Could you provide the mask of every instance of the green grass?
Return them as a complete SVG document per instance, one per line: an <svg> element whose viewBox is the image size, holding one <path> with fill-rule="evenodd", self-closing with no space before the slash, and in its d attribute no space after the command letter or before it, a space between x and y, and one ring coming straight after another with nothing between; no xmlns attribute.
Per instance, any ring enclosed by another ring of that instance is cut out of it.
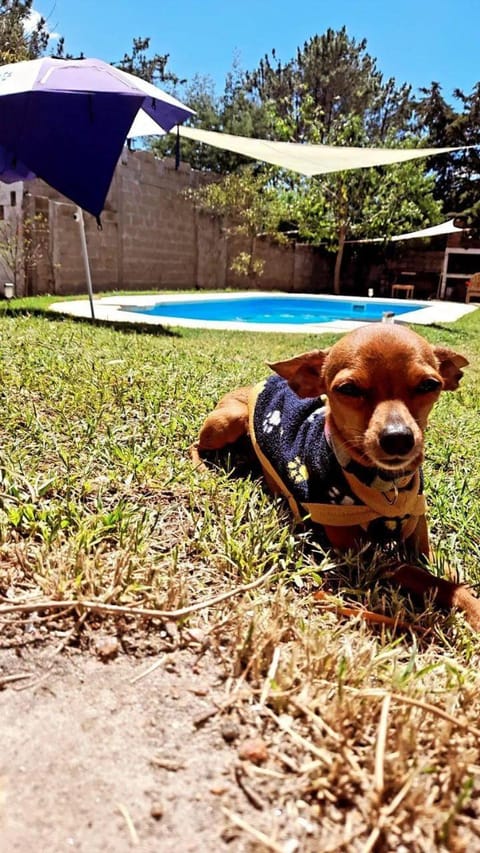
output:
<svg viewBox="0 0 480 853"><path fill-rule="evenodd" d="M1 412L0 429L0 604L38 602L38 612L3 615L3 643L45 642L51 618L40 609L41 600L87 600L126 606L171 610L205 600L272 573L265 584L191 616L179 623L207 633L227 674L244 684L237 705L268 741L274 775L260 778L265 797L276 807L259 816L258 828L285 842L295 832L302 850L386 850L479 849L477 807L479 792L479 640L459 614L441 614L429 605L425 610L379 580L379 561L353 556L340 560L316 547L308 534L295 529L285 509L271 498L253 477L238 478L220 466L199 474L190 463L188 450L205 415L225 391L265 376L265 363L333 342L333 336L120 329L42 315L50 300L46 298L1 306L0 327ZM433 412L427 439L426 488L436 570L480 586L480 419L480 311L451 326L418 330L431 341L456 348L472 361L458 392L443 395ZM313 597L325 580L342 604L362 604L413 625L413 632L399 633L340 616L330 605ZM85 626L99 624L98 613L76 623L71 609L60 619L72 631L71 642L89 645ZM392 695L387 716L387 739L383 747L380 714L385 695ZM141 621L148 633L159 630L159 620Z"/></svg>

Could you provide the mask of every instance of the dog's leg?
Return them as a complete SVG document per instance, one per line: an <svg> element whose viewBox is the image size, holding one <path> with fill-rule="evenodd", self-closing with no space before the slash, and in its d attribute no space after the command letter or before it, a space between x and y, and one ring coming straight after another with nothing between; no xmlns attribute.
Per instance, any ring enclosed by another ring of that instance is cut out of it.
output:
<svg viewBox="0 0 480 853"><path fill-rule="evenodd" d="M407 553L410 554L416 558L423 558L428 559L430 556L430 549L428 528L425 516L425 514L419 518L415 531L405 540L405 548Z"/></svg>
<svg viewBox="0 0 480 853"><path fill-rule="evenodd" d="M466 619L476 630L480 630L480 599L474 596L467 586L433 576L425 569L409 564L405 564L393 573L393 577L402 587L415 593L423 595L432 594L440 605L449 609L456 607L465 613ZM417 557L429 559L430 551L428 529L425 516L421 516L414 532L405 542L408 551Z"/></svg>
<svg viewBox="0 0 480 853"><path fill-rule="evenodd" d="M328 540L336 551L343 552L353 548L358 549L361 545L365 537L365 532L360 526L344 527L338 527L325 525L324 530Z"/></svg>
<svg viewBox="0 0 480 853"><path fill-rule="evenodd" d="M234 443L243 436L248 434L248 400L250 391L250 387L243 387L227 394L219 402L216 407L207 417L200 431L198 441L190 447L191 459L198 465L203 465L200 454L202 451L217 450Z"/></svg>
<svg viewBox="0 0 480 853"><path fill-rule="evenodd" d="M392 572L391 579L406 590L422 596L431 595L438 604L449 609L455 607L464 612L467 620L474 629L480 631L480 599L476 598L465 585L435 577L425 569L409 564L403 564Z"/></svg>

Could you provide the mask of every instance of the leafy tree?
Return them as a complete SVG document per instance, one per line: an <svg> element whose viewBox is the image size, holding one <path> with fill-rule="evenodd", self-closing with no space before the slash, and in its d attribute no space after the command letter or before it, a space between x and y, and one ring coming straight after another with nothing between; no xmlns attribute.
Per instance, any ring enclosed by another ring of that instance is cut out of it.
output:
<svg viewBox="0 0 480 853"><path fill-rule="evenodd" d="M190 197L199 208L223 218L226 235L245 235L248 239L248 251L242 251L233 259L231 268L239 274L244 275L252 281L263 272L263 262L256 257L256 245L258 237L269 236L280 242L286 242L286 238L279 229L288 212L287 198L272 185L270 169L255 172L253 167L249 166L239 171L226 175L223 179L205 185L199 189L188 193Z"/></svg>
<svg viewBox="0 0 480 853"><path fill-rule="evenodd" d="M221 101L216 95L213 80L207 76L195 75L191 82L184 87L180 99L194 110L196 114L189 123L212 130L221 130ZM190 164L192 168L202 171L228 172L227 159L223 151L195 143L187 139L181 139L181 160ZM151 149L159 156L171 157L176 155L177 140L172 132L159 139L155 139L150 142Z"/></svg>
<svg viewBox="0 0 480 853"><path fill-rule="evenodd" d="M0 256L6 263L12 274L15 292L18 292L18 285L38 264L45 256L48 239L48 220L41 212L29 217L15 213L14 215L0 223Z"/></svg>
<svg viewBox="0 0 480 853"><path fill-rule="evenodd" d="M32 12L33 0L0 0L0 64L4 64L37 58L44 53L48 46L50 38L45 18L41 17L32 24Z"/></svg>
<svg viewBox="0 0 480 853"><path fill-rule="evenodd" d="M216 96L213 80L208 77L197 75L179 92L180 99L189 105L197 113L188 122L190 126L248 137L265 137L267 133L268 112L245 89L244 74L236 57L231 68L227 75L222 96ZM250 159L230 152L208 146L185 139L181 140L181 159L196 169L224 174L232 172L250 163ZM172 134L154 142L150 145L154 151L163 156L173 156L176 151L176 142Z"/></svg>
<svg viewBox="0 0 480 853"><path fill-rule="evenodd" d="M421 138L414 134L414 105L409 85L398 86L393 78L384 80L373 58L366 52L366 40L356 41L348 37L345 27L337 32L330 29L322 36L315 36L298 49L294 58L286 63L281 62L274 51L263 58L255 71L232 77L220 103L209 100L211 128L234 133L288 141L357 146L416 147L422 144ZM350 171L308 179L280 170L267 170L269 194L264 194L263 203L276 194L281 201L282 216L295 224L300 239L323 245L336 252L334 290L339 293L342 257L347 240L372 236L388 236L396 232L439 222L441 206L433 196L434 180L425 170L425 161L417 161L397 166ZM209 154L207 160L211 169L212 156L216 156L215 170L228 171L235 167L235 161ZM230 201L230 215L234 214L235 194L227 183L225 189ZM243 181L252 181L259 167L243 173ZM191 160L201 169L205 162Z"/></svg>
<svg viewBox="0 0 480 853"><path fill-rule="evenodd" d="M398 86L393 78L384 81L374 59L366 52L366 40L356 41L348 37L345 27L337 32L330 29L322 36L315 36L298 49L295 58L286 63L279 62L274 51L263 59L258 69L247 76L247 86L268 108L275 138L293 141L337 145L390 147L422 144L412 135L414 110L410 87L406 85ZM433 181L424 174L425 164L418 163L406 166L342 172L309 180L290 177L292 217L297 219L299 236L336 252L334 290L339 293L341 266L346 241L358 237L389 235L400 229L438 222L440 207L433 199Z"/></svg>
<svg viewBox="0 0 480 853"><path fill-rule="evenodd" d="M431 164L435 174L435 197L443 202L445 210L449 216L462 217L466 223L478 231L480 227L480 197L478 191L478 184L480 169L480 81L468 95L457 88L453 93L457 106L448 103L443 96L441 87L437 82L433 82L429 89L422 89L423 97L417 104L418 124L426 134L427 145L436 146L474 146L467 149L432 159Z"/></svg>
<svg viewBox="0 0 480 853"><path fill-rule="evenodd" d="M412 111L411 90L406 84L398 88L393 77L386 81L376 67L376 61L366 52L367 40L357 41L349 37L345 27L338 31L329 29L322 36L316 35L298 49L295 58L285 63L278 60L274 50L263 58L256 70L246 75L246 88L259 98L261 103L273 105L277 121L272 129L276 136L282 128L285 140L335 145L337 136L351 116L359 117L369 144L378 143L388 138L392 133L400 134L408 123Z"/></svg>
<svg viewBox="0 0 480 853"><path fill-rule="evenodd" d="M372 168L339 173L324 178L320 177L312 179L305 191L297 193L291 203L291 217L297 221L299 236L304 240L336 250L336 259L334 275L334 292L339 293L341 266L346 243L350 240L384 237L438 223L441 218L441 205L433 197L434 175L426 175L418 162L411 161L406 163L377 169Z"/></svg>
<svg viewBox="0 0 480 853"><path fill-rule="evenodd" d="M299 180L292 190L290 208L292 218L297 221L299 236L303 239L336 251L334 278L334 292L339 293L341 269L345 245L350 240L387 236L439 222L441 217L441 204L434 199L434 176L425 172L425 165L420 161L410 161L405 163L391 166L345 171L313 178L307 182ZM350 124L338 138L338 144L358 145L363 136L358 129L358 120L352 119Z"/></svg>
<svg viewBox="0 0 480 853"><path fill-rule="evenodd" d="M170 58L168 54L160 54L156 53L152 56L148 55L151 38L138 37L133 39L131 54L125 53L122 59L115 63L117 67L126 72L139 77L153 84L162 83L167 83L175 86L187 82L181 79L166 67Z"/></svg>

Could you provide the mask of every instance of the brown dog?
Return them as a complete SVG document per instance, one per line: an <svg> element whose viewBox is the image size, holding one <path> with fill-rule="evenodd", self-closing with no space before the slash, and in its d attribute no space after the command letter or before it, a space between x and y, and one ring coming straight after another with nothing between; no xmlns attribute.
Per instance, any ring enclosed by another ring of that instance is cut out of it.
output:
<svg viewBox="0 0 480 853"><path fill-rule="evenodd" d="M207 417L191 455L198 462L202 451L221 449L244 435L249 435L271 490L286 496L295 515L322 526L332 546L342 551L365 543L398 545L405 554L418 560L430 557L421 468L424 452L424 432L429 414L440 393L457 389L467 359L445 347L434 347L405 326L374 324L357 329L326 350L316 350L270 366L277 373L258 386L238 389L222 398L214 411ZM433 594L440 605L461 607L473 627L480 629L480 602L462 585L436 578L418 565L399 562L393 576L404 588L420 594ZM318 397L326 396L325 406Z"/></svg>

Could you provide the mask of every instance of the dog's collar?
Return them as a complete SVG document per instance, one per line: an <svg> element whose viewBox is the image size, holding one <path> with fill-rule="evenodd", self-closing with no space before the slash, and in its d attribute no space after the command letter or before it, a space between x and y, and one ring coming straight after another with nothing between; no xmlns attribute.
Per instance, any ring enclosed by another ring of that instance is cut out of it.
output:
<svg viewBox="0 0 480 853"><path fill-rule="evenodd" d="M374 467L365 466L353 459L348 453L334 426L330 422L328 415L325 424L325 435L327 442L334 454L339 465L345 473L351 475L362 484L384 494L387 501L393 504L397 501L399 492L409 488L417 470L399 472L397 476L392 476L390 472Z"/></svg>

